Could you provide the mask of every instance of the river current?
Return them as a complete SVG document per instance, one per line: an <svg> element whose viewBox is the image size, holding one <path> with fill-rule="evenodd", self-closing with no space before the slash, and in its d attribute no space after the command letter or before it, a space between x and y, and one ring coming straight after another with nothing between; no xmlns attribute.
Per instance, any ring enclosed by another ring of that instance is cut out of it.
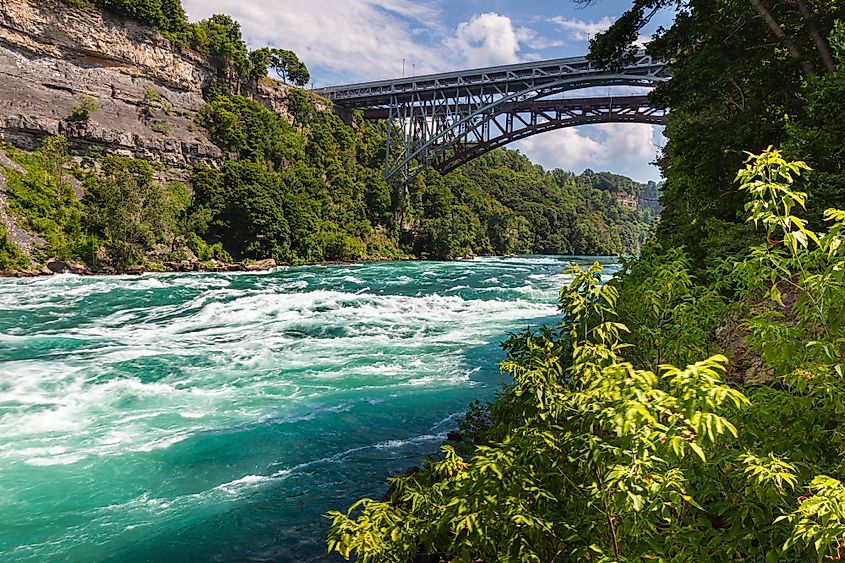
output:
<svg viewBox="0 0 845 563"><path fill-rule="evenodd" d="M556 322L557 291L567 280L560 272L568 263L592 263L585 257L514 257L448 263L404 262L341 266L284 268L265 274L176 274L91 278L64 276L26 280L0 280L0 561L313 561L325 559L326 509L344 509L359 496L382 496L386 479L435 452L469 402L490 399L504 381L496 366L503 356L497 344L512 330ZM616 267L606 259L608 275Z"/></svg>

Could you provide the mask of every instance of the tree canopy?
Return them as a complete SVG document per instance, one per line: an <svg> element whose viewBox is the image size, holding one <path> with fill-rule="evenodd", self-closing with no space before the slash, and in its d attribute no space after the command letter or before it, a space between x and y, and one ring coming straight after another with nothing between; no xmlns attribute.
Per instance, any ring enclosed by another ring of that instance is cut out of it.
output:
<svg viewBox="0 0 845 563"><path fill-rule="evenodd" d="M836 19L845 17L842 3L826 0L807 4L802 0L775 3L767 0L687 0L680 2L661 0L636 0L614 25L593 40L590 56L601 64L616 66L636 49L635 38L657 10L675 9L675 22L668 28L659 30L647 47L649 53L669 63L673 79L658 86L651 96L653 104L671 109L665 131L668 141L659 162L665 181L663 200L665 207L659 231L660 240L668 245L684 245L702 264L718 245L707 243L729 231L725 239L741 238L748 230L740 224L744 196L730 188L734 173L744 159L746 150L761 150L770 145L783 146L789 156L807 161L817 172L805 181L816 211L838 204L844 197L841 161L831 158L845 142L842 106L832 100L842 93L842 58L837 53L842 31L834 31Z"/></svg>

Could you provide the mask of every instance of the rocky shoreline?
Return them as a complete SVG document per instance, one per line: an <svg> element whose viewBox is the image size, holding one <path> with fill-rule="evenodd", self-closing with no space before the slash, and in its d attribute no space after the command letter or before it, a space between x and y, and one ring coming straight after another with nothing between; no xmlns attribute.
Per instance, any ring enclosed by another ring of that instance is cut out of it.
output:
<svg viewBox="0 0 845 563"><path fill-rule="evenodd" d="M382 257L349 261L325 261L299 264L279 263L272 259L241 262L225 262L214 260L205 262L184 260L180 261L150 262L144 265L137 265L124 268L117 268L110 266L93 270L84 262L75 260L66 261L55 258L48 261L45 266L20 270L0 270L0 278L27 278L46 277L63 274L88 276L142 275L148 273L210 273L265 272L278 267L299 266L339 266L384 261L412 261L420 259L412 256L386 258ZM457 261L474 259L474 255L454 259Z"/></svg>
<svg viewBox="0 0 845 563"><path fill-rule="evenodd" d="M259 272L268 271L279 266L275 260L269 259L247 262L224 262L213 260L207 262L189 261L152 263L124 268L118 268L110 267L92 270L84 262L71 260L65 261L55 258L50 260L43 267L23 270L0 270L0 278L24 278L45 277L62 274L72 274L84 276L119 275L141 275L147 273L177 273L200 272L212 273L229 272Z"/></svg>

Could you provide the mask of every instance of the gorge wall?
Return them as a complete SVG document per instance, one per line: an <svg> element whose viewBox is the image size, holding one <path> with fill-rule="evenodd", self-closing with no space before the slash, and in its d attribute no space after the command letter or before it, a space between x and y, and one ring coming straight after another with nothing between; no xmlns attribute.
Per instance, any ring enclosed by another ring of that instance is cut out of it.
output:
<svg viewBox="0 0 845 563"><path fill-rule="evenodd" d="M64 134L73 148L81 151L96 145L109 153L149 160L180 171L199 163L216 166L222 162L224 155L208 138L204 130L194 124L196 113L203 104L202 90L220 73L213 63L189 49L176 48L155 29L93 9L70 6L59 0L0 0L0 142L31 150L49 135ZM287 85L267 79L247 93L274 111L286 116ZM97 108L85 122L68 119L83 97L94 98Z"/></svg>

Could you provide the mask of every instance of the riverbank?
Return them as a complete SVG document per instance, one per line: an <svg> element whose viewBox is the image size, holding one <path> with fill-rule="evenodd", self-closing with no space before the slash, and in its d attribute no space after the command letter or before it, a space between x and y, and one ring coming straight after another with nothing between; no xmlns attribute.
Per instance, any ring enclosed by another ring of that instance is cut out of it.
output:
<svg viewBox="0 0 845 563"><path fill-rule="evenodd" d="M46 277L62 274L71 274L87 276L140 275L147 273L214 273L237 272L266 272L278 267L307 266L340 266L378 262L425 261L426 259L409 255L398 257L380 257L368 258L352 261L325 261L305 263L280 263L271 258L252 261L228 262L215 260L205 261L182 261L150 262L140 265L135 265L124 268L107 267L93 270L84 262L75 260L61 260L55 257L41 267L26 269L0 270L0 278L27 278ZM456 262L475 259L477 256L472 254L450 260ZM510 258L516 255L484 255L488 257Z"/></svg>
<svg viewBox="0 0 845 563"><path fill-rule="evenodd" d="M246 262L225 262L214 260L205 262L191 261L152 263L130 266L123 268L108 267L95 270L90 269L88 265L81 261L51 259L43 267L19 270L0 270L0 278L26 278L45 277L62 274L72 274L84 276L137 275L148 273L187 273L191 272L206 273L233 272L255 272L268 271L280 266L274 259L268 259Z"/></svg>

